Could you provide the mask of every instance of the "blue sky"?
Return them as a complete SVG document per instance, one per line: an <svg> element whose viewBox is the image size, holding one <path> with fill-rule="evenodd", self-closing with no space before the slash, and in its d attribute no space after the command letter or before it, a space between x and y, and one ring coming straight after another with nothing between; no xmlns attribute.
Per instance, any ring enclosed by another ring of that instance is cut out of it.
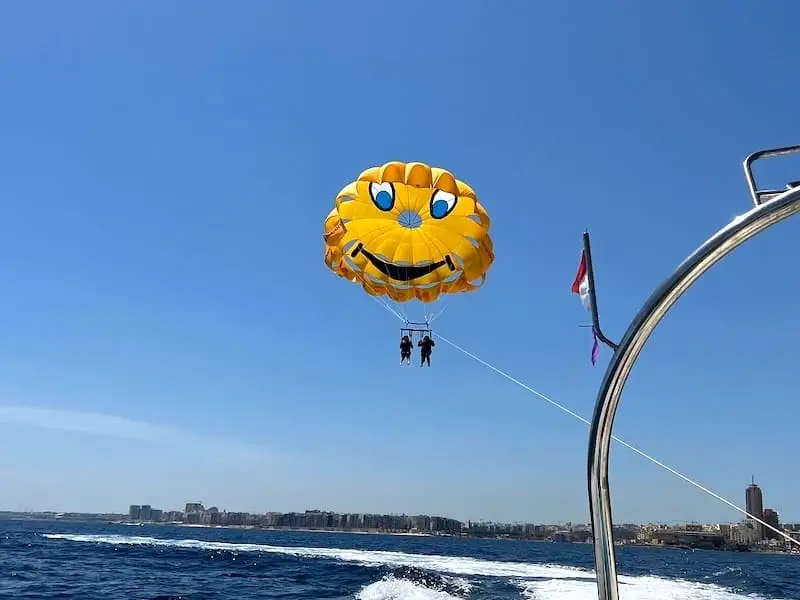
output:
<svg viewBox="0 0 800 600"><path fill-rule="evenodd" d="M449 299L438 332L588 418L609 353L592 369L585 311L569 290L577 265L583 228L591 229L604 326L616 338L658 282L705 238L750 207L740 161L755 149L798 143L794 34L798 8L787 2L558 3L380 2L307 2L23 3L5 7L0 21L0 282L0 453L0 505L10 509L121 510L138 501L173 509L192 499L234 510L332 510L430 512L465 518L585 521L588 517L585 478L587 427L445 344L437 345L431 369L398 367L397 320L322 264L322 224L338 191L364 169L391 160L422 161L447 168L474 187L491 216L496 260L482 291ZM654 335L631 378L614 433L740 504L752 473L764 488L765 501L788 520L798 520L796 389L791 373L797 338L796 222L777 226L718 266L683 298ZM615 520L739 520L737 513L617 445L611 454ZM778 186L797 177L800 161L787 160L762 173Z"/></svg>

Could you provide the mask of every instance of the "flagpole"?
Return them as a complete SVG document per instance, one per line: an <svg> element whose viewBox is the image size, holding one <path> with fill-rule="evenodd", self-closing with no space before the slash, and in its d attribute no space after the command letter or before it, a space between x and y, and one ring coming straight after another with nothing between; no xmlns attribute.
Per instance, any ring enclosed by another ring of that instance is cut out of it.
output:
<svg viewBox="0 0 800 600"><path fill-rule="evenodd" d="M593 329L599 340L616 352L618 344L610 340L602 331L599 320L599 313L596 296L594 275L590 241L590 237L588 231L584 231L583 236L583 243L586 260L588 282L589 284L589 294Z"/></svg>

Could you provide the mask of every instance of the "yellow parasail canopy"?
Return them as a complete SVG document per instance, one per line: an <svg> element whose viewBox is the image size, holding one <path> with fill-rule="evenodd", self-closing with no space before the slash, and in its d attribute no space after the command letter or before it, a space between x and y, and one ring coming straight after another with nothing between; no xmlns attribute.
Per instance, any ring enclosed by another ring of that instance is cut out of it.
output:
<svg viewBox="0 0 800 600"><path fill-rule="evenodd" d="M473 291L481 286L494 259L492 242L489 236L490 219L473 190L446 170L421 163L388 162L382 166L368 169L340 191L324 225L325 263L333 272L347 280L360 283L369 295L388 296L399 303L415 299L424 302L433 302L442 294Z"/></svg>

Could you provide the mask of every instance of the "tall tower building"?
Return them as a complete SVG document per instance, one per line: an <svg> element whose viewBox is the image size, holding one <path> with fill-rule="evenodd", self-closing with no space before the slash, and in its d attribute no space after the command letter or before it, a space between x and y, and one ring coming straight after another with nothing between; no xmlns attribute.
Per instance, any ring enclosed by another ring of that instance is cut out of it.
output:
<svg viewBox="0 0 800 600"><path fill-rule="evenodd" d="M763 497L761 488L757 485L755 483L753 478L750 485L746 489L746 508L747 512L756 517L763 520ZM759 535L759 539L763 539L764 535L763 526L759 523L754 523L754 527Z"/></svg>

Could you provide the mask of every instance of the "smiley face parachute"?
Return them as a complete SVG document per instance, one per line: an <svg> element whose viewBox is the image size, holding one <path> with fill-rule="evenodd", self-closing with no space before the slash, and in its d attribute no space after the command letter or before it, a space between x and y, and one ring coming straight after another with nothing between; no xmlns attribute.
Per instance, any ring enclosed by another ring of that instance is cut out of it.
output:
<svg viewBox="0 0 800 600"><path fill-rule="evenodd" d="M325 263L338 276L360 285L369 296L387 297L398 304L416 300L429 305L444 295L474 291L481 287L494 260L493 247L489 234L490 218L471 187L446 170L421 163L389 162L381 166L367 169L340 191L324 225Z"/></svg>

